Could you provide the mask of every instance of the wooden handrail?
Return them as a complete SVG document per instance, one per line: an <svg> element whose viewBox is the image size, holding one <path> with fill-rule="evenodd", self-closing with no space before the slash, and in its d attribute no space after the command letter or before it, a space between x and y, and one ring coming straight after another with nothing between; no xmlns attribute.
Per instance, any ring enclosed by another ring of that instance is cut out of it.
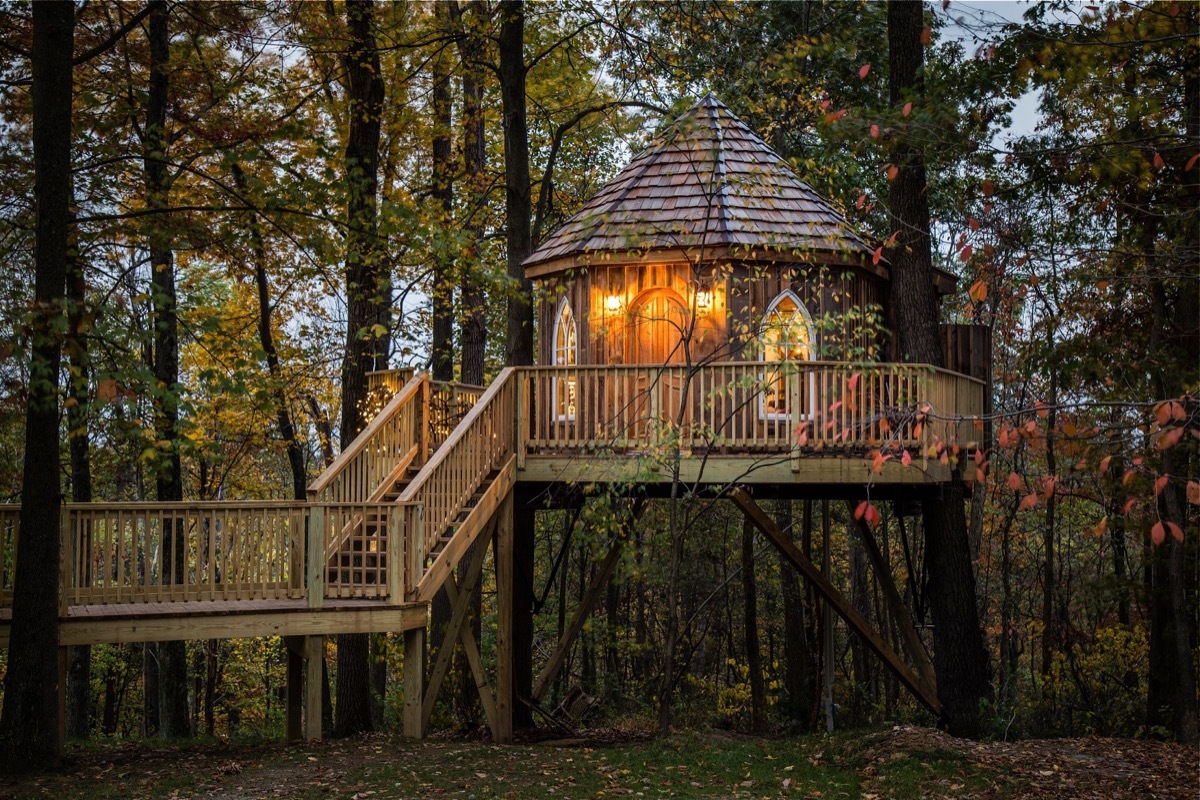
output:
<svg viewBox="0 0 1200 800"><path fill-rule="evenodd" d="M333 481L342 474L358 455L362 453L376 436L409 402L420 390L423 382L428 381L428 375L423 373L413 376L351 443L307 488L310 499L329 488Z"/></svg>

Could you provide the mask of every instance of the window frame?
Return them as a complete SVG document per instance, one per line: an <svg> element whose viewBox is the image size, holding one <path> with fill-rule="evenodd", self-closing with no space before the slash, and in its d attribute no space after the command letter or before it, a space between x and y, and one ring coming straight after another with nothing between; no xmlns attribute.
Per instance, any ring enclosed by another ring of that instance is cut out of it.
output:
<svg viewBox="0 0 1200 800"><path fill-rule="evenodd" d="M785 323L790 327L797 324L803 326L806 339L805 347L807 354L803 361L811 362L815 360L815 330L810 313L797 294L789 287L778 294L768 306L763 316L758 335L758 360L764 364L779 364L779 370L770 380L786 382L785 365L793 363L793 359L785 358L778 361L768 361L766 337L771 325L773 316L783 316L775 311L784 300L789 300L797 307L792 318ZM759 418L769 422L798 421L811 421L815 415L815 373L810 372L808 378L808 408L798 415L790 408L782 412L768 410L766 403L766 390L769 380L765 372L758 377L761 385L758 402Z"/></svg>
<svg viewBox="0 0 1200 800"><path fill-rule="evenodd" d="M579 348L578 337L578 327L574 312L567 297L563 296L559 301L552 330L551 353L554 367L573 367L578 365ZM556 376L551 382L551 407L555 420L562 422L572 421L576 418L575 391L576 384L574 377L562 378ZM565 322L570 326L564 341L560 345L560 335ZM559 395L564 387L566 391L565 396Z"/></svg>

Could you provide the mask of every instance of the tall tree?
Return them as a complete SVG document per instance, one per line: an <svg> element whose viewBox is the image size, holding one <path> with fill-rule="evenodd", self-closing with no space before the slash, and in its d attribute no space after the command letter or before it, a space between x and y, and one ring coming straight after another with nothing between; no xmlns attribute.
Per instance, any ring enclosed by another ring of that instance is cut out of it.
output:
<svg viewBox="0 0 1200 800"><path fill-rule="evenodd" d="M459 49L462 66L462 145L466 218L463 225L468 240L463 255L461 273L461 381L471 385L483 385L485 378L487 331L486 299L484 285L476 268L483 239L487 188L486 161L487 148L484 109L484 60L486 56L486 41L482 33L484 8L481 0L472 0L459 9L454 3L459 31Z"/></svg>
<svg viewBox="0 0 1200 800"><path fill-rule="evenodd" d="M438 45L432 64L432 111L433 119L432 160L433 196L438 228L443 234L435 247L432 287L432 321L431 372L434 380L449 381L453 379L454 346L453 339L454 305L454 259L450 242L453 222L454 192L454 171L452 138L453 108L451 86L451 56L449 38L451 31L451 6L447 3L437 3L434 10L437 30L447 36L446 41Z"/></svg>
<svg viewBox="0 0 1200 800"><path fill-rule="evenodd" d="M390 287L378 239L377 204L380 136L385 91L375 33L375 5L373 0L351 0L345 4L348 40L343 62L348 124L344 163L347 194L345 279L347 299L346 355L342 367L342 448L347 448L364 426L360 408L365 397L366 371L387 368L387 323L390 306ZM338 636L337 702L334 727L335 735L343 736L372 730L368 634L344 634Z"/></svg>
<svg viewBox="0 0 1200 800"><path fill-rule="evenodd" d="M58 684L59 631L58 614L61 496L59 442L59 375L62 347L61 334L71 219L72 66L75 18L74 4L68 0L33 5L32 80L35 222L35 301L29 326L31 337L30 372L26 418L20 544L17 563L3 711L0 715L0 761L6 769L15 770L54 765L61 755L58 731L58 696L66 688Z"/></svg>
<svg viewBox="0 0 1200 800"><path fill-rule="evenodd" d="M990 694L987 651L985 647L976 604L975 582L964 507L964 484L957 478L945 486L941 496L924 500L926 566L930 579L927 591L934 627L935 663L943 722L955 735L976 736L980 733L980 704ZM889 188L889 208L895 240L889 251L892 281L891 288L901 359L941 367L943 360L938 333L938 312L930 243L930 218L923 147L910 129L903 129L896 140L891 157L898 170ZM893 107L920 97L923 87L924 43L924 3L917 0L888 0L889 95Z"/></svg>

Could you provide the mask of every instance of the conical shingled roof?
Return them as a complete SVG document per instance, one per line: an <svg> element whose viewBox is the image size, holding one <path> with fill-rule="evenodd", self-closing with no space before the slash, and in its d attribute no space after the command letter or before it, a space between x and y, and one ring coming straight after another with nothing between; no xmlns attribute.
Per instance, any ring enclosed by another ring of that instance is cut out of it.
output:
<svg viewBox="0 0 1200 800"><path fill-rule="evenodd" d="M656 141L632 159L625 168L523 262L528 274L535 276L594 261L600 255L662 249L708 249L714 256L720 252L765 257L765 251L794 257L815 252L840 254L848 263L858 263L874 249L851 228L843 215L794 173L784 160L711 93L678 118Z"/></svg>

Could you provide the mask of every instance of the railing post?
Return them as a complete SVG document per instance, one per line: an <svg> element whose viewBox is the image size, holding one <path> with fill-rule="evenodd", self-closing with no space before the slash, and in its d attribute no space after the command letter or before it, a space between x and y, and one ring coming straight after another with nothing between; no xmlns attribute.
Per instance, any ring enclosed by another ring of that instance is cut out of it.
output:
<svg viewBox="0 0 1200 800"><path fill-rule="evenodd" d="M424 507L420 504L408 506L411 517L411 524L406 524L405 532L405 560L407 567L405 571L405 577L407 592L411 595L416 589L420 581L423 569L424 553Z"/></svg>
<svg viewBox="0 0 1200 800"><path fill-rule="evenodd" d="M791 470L799 473L801 466L801 458L794 427L799 424L802 415L801 402L801 382L804 378L801 368L797 366L791 370L787 380L788 402L787 407L790 412L790 419L793 424L792 429L785 431L789 451L792 455L791 460Z"/></svg>
<svg viewBox="0 0 1200 800"><path fill-rule="evenodd" d="M326 560L325 555L325 508L321 505L311 505L310 509L307 536L307 599L309 608L318 609L323 608L324 592L324 581Z"/></svg>
<svg viewBox="0 0 1200 800"><path fill-rule="evenodd" d="M529 373L518 369L513 376L515 382L513 408L514 413L513 422L513 451L516 456L518 469L523 468L525 461L524 443L525 435L525 415L528 405L528 400L526 396L526 383Z"/></svg>
<svg viewBox="0 0 1200 800"><path fill-rule="evenodd" d="M71 575L71 566L74 560L74 546L70 523L70 512L66 504L60 504L60 511L59 588L58 609L60 618L64 618L68 615Z"/></svg>
<svg viewBox="0 0 1200 800"><path fill-rule="evenodd" d="M388 511L387 528L387 566L388 604L399 605L405 601L406 544L405 539L405 507L392 504L384 506Z"/></svg>
<svg viewBox="0 0 1200 800"><path fill-rule="evenodd" d="M421 464L427 463L429 458L430 444L430 433L433 420L432 419L430 404L431 396L430 376L426 375L422 378L420 391L421 397L421 423L420 427L421 445Z"/></svg>

